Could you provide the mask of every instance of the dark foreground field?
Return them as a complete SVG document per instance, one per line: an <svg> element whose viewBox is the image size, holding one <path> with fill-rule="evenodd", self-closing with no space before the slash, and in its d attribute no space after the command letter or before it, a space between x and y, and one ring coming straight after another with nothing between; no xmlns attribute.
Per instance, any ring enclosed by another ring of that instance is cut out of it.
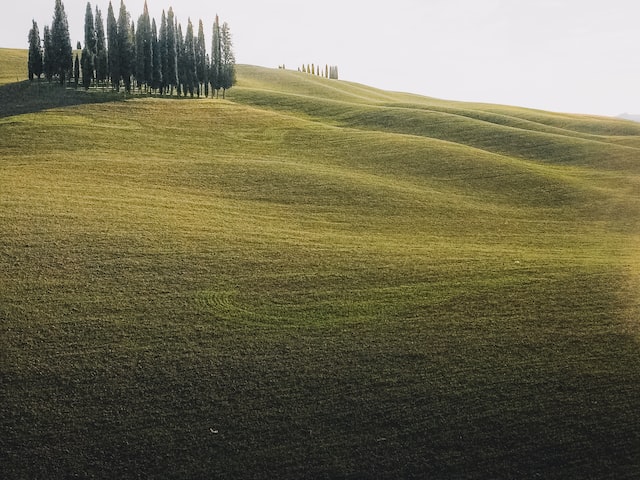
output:
<svg viewBox="0 0 640 480"><path fill-rule="evenodd" d="M637 479L640 469L640 125L614 120L564 115L506 107L454 103L396 93L284 71L240 67L238 83L226 100L175 100L68 91L11 83L0 87L0 435L0 478L452 478Z"/></svg>

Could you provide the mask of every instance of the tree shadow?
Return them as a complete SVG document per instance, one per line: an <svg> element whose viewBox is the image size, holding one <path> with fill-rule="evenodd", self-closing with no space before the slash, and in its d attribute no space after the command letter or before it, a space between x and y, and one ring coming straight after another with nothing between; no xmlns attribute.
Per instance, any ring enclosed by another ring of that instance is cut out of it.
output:
<svg viewBox="0 0 640 480"><path fill-rule="evenodd" d="M56 83L51 83L44 81L26 81L0 85L0 118L30 113L34 113L51 109L78 105L124 101L126 99L121 94L108 90L93 89L89 90L68 88L63 87Z"/></svg>

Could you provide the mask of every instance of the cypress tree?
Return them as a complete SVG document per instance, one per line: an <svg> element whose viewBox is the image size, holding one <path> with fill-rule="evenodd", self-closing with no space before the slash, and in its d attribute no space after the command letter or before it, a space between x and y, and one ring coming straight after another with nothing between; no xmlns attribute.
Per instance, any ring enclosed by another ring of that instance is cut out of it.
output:
<svg viewBox="0 0 640 480"><path fill-rule="evenodd" d="M152 88L155 90L161 89L163 81L162 74L162 63L160 43L158 36L157 28L155 19L153 19L152 24L152 57L153 55L152 64L153 65L152 72Z"/></svg>
<svg viewBox="0 0 640 480"><path fill-rule="evenodd" d="M120 78L123 82L127 93L131 93L132 60L133 44L131 34L130 18L123 0L121 0L117 26L118 49L117 53L120 71Z"/></svg>
<svg viewBox="0 0 640 480"><path fill-rule="evenodd" d="M177 40L176 38L177 32L174 13L172 8L170 6L167 16L167 40L166 44L167 50L167 72L165 80L164 78L165 85L169 87L171 95L173 95L173 89L178 86L178 59Z"/></svg>
<svg viewBox="0 0 640 480"><path fill-rule="evenodd" d="M54 73L52 54L53 56L53 48L51 40L51 35L49 26L44 26L44 41L43 64L43 72L48 82L51 82Z"/></svg>
<svg viewBox="0 0 640 480"><path fill-rule="evenodd" d="M81 63L82 71L82 79L83 87L88 90L90 88L93 77L93 73L92 56L86 45L82 51Z"/></svg>
<svg viewBox="0 0 640 480"><path fill-rule="evenodd" d="M176 23L176 44L177 60L177 64L178 84L177 82L178 96L183 94L186 95L185 84L186 80L185 75L186 68L185 67L185 57L184 38L181 25L182 24Z"/></svg>
<svg viewBox="0 0 640 480"><path fill-rule="evenodd" d="M51 35L51 43L52 53L51 58L54 75L58 75L59 80L61 85L64 85L68 72L72 71L73 67L73 53L70 38L67 18L62 0L56 0L53 22L50 33Z"/></svg>
<svg viewBox="0 0 640 480"><path fill-rule="evenodd" d="M184 74L186 90L192 98L195 92L198 79L195 46L194 33L193 24L189 18L186 31L184 47Z"/></svg>
<svg viewBox="0 0 640 480"><path fill-rule="evenodd" d="M108 77L109 68L108 63L108 58L107 47L105 39L105 30L101 12L98 7L96 7L95 22L96 44L96 55L95 64L96 80L99 82L104 82Z"/></svg>
<svg viewBox="0 0 640 480"><path fill-rule="evenodd" d="M132 19L130 23L129 34L129 49L128 56L129 60L130 74L129 78L131 87L135 89L135 83L130 82L135 82L137 74L136 67L137 69L136 58L137 60L136 36L135 23ZM131 19L130 14L127 18Z"/></svg>
<svg viewBox="0 0 640 480"><path fill-rule="evenodd" d="M108 9L107 20L108 48L108 71L112 83L112 87L118 92L120 88L120 65L118 25L114 15L114 10L110 1Z"/></svg>
<svg viewBox="0 0 640 480"><path fill-rule="evenodd" d="M207 63L206 43L204 33L204 28L202 20L199 21L198 35L195 50L196 61L197 83L198 96L200 97L202 88L207 82Z"/></svg>
<svg viewBox="0 0 640 480"><path fill-rule="evenodd" d="M224 100L226 90L231 88L236 83L235 62L235 57L233 51L233 47L232 38L228 24L225 22L222 27L221 32L222 67L221 78L222 76L221 86L223 90L223 98Z"/></svg>
<svg viewBox="0 0 640 480"><path fill-rule="evenodd" d="M29 44L28 67L28 78L32 81L35 75L39 80L43 72L43 54L38 26L35 20L32 20L32 28L29 33Z"/></svg>
<svg viewBox="0 0 640 480"><path fill-rule="evenodd" d="M217 97L220 88L222 88L221 76L222 64L221 35L219 20L219 18L217 14L215 20L213 27L212 42L212 51L210 75L210 79L212 87Z"/></svg>
<svg viewBox="0 0 640 480"><path fill-rule="evenodd" d="M162 78L161 89L161 93L164 94L168 86L168 50L167 27L167 20L166 15L164 9L162 12L159 36L159 50L161 66Z"/></svg>
<svg viewBox="0 0 640 480"><path fill-rule="evenodd" d="M92 8L89 2L87 4L85 16L85 46L82 53L82 69L83 85L87 88L89 87L94 75L96 57L97 53L97 40ZM87 87L87 81L89 81L89 85Z"/></svg>
<svg viewBox="0 0 640 480"><path fill-rule="evenodd" d="M210 79L211 71L210 62L210 58L209 54L206 54L205 61L205 67L206 75L205 73L204 92L205 98L208 98L209 94L210 86Z"/></svg>
<svg viewBox="0 0 640 480"><path fill-rule="evenodd" d="M136 40L136 75L139 86L144 84L148 86L153 84L153 59L151 21L146 0L145 0L143 14L139 17L135 36Z"/></svg>
<svg viewBox="0 0 640 480"><path fill-rule="evenodd" d="M75 55L73 71L73 75L75 84L75 88L77 89L79 85L80 73L80 63L77 52Z"/></svg>

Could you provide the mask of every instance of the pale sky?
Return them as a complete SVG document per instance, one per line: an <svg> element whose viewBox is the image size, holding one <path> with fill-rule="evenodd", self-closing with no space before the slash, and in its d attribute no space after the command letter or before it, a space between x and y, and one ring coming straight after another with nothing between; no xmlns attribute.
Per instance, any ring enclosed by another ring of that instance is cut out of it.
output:
<svg viewBox="0 0 640 480"><path fill-rule="evenodd" d="M403 91L446 99L515 105L561 112L584 113L614 116L625 112L640 114L640 0L403 0L385 1L315 0L306 2L290 0L147 0L151 14L159 22L162 9L171 6L185 29L188 16L195 22L203 19L208 44L215 13L229 23L234 40L237 62L272 67L283 64L292 69L308 63L338 65L341 79L390 90ZM3 0L3 14L0 18L0 47L27 48L27 37L32 17L37 21L42 35L44 26L52 23L55 0ZM63 0L69 21L73 44L83 39L86 0ZM125 0L125 4L135 21L142 12L144 0ZM105 20L109 0L97 0L90 3L101 8ZM120 0L113 0L117 16Z"/></svg>

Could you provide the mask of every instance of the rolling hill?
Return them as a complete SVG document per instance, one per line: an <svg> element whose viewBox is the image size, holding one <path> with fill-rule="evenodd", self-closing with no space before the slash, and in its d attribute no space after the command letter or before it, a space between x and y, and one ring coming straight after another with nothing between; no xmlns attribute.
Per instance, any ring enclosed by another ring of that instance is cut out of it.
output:
<svg viewBox="0 0 640 480"><path fill-rule="evenodd" d="M103 91L79 92L12 80L23 75L8 59L27 52L0 50L3 84L0 88L0 308L2 384L1 478L577 478L636 478L640 472L640 125L620 120L440 100L319 78L296 72L240 65L239 82L223 101L125 97Z"/></svg>

